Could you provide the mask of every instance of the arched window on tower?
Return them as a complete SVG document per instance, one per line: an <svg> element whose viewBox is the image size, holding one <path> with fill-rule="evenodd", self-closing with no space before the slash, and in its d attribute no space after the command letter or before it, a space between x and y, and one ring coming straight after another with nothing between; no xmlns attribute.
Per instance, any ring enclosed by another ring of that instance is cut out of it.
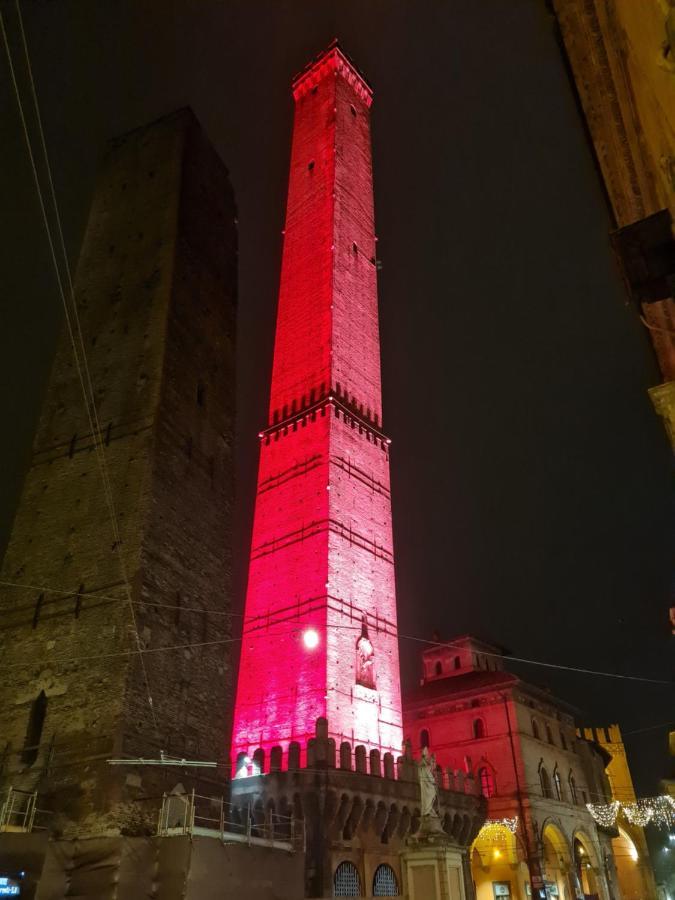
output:
<svg viewBox="0 0 675 900"><path fill-rule="evenodd" d="M540 768L539 772L542 796L546 798L552 798L551 780L546 768L542 765Z"/></svg>
<svg viewBox="0 0 675 900"><path fill-rule="evenodd" d="M547 742L553 745L554 743L553 734L549 724L547 722L545 725Z"/></svg>
<svg viewBox="0 0 675 900"><path fill-rule="evenodd" d="M47 710L47 698L44 691L41 691L37 698L34 700L30 711L24 747L21 754L21 758L23 763L29 766L33 765L37 761Z"/></svg>
<svg viewBox="0 0 675 900"><path fill-rule="evenodd" d="M484 797L489 798L493 796L495 792L495 786L493 772L486 766L481 766L478 770L478 778L481 792Z"/></svg>
<svg viewBox="0 0 675 900"><path fill-rule="evenodd" d="M387 864L382 864L376 869L373 880L373 897L398 897L400 894L398 882L396 875L392 867Z"/></svg>
<svg viewBox="0 0 675 900"><path fill-rule="evenodd" d="M334 876L334 886L333 895L336 897L362 897L360 876L356 867L351 861L344 861L337 866Z"/></svg>
<svg viewBox="0 0 675 900"><path fill-rule="evenodd" d="M568 781L570 789L570 793L573 805L578 805L578 798L577 793L576 782L573 774L570 773Z"/></svg>
<svg viewBox="0 0 675 900"><path fill-rule="evenodd" d="M436 662L435 667L435 674L438 676L442 675L443 671L442 663L440 660Z"/></svg>
<svg viewBox="0 0 675 900"><path fill-rule="evenodd" d="M558 769L556 768L553 775L553 779L556 799L561 802L565 800L563 788L561 778Z"/></svg>
<svg viewBox="0 0 675 900"><path fill-rule="evenodd" d="M421 749L425 748L429 748L430 742L429 731L426 729L422 729L420 733L420 747Z"/></svg>
<svg viewBox="0 0 675 900"><path fill-rule="evenodd" d="M537 720L533 718L531 722L532 732L533 737L539 740L540 736L539 726Z"/></svg>
<svg viewBox="0 0 675 900"><path fill-rule="evenodd" d="M485 724L482 718L478 718L473 721L472 730L474 740L475 739L480 739L484 738L486 734Z"/></svg>
<svg viewBox="0 0 675 900"><path fill-rule="evenodd" d="M457 670L461 668L461 661L459 656L454 657L453 666L456 671Z"/></svg>

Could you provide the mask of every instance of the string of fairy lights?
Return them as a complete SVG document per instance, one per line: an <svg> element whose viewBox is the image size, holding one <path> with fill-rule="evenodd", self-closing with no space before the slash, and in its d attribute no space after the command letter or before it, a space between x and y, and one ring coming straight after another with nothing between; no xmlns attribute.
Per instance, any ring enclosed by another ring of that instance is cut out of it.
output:
<svg viewBox="0 0 675 900"><path fill-rule="evenodd" d="M660 795L655 797L639 798L631 802L622 802L615 800L606 804L587 804L588 810L599 825L609 828L615 826L620 814L623 814L630 824L642 827L651 824L661 828L668 829L675 826L675 798L669 795Z"/></svg>

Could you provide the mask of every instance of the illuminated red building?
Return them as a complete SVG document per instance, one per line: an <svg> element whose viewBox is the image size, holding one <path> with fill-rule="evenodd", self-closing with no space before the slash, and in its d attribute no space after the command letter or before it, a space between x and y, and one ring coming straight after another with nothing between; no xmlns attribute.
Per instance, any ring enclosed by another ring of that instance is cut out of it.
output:
<svg viewBox="0 0 675 900"><path fill-rule="evenodd" d="M233 753L239 774L268 771L272 748L276 764L297 743L303 760L318 717L327 719L330 738L384 753L401 753L402 731L389 474L389 442L382 431L380 364L370 127L371 89L337 46L332 46L294 81L295 116L268 427L260 434L261 449L240 669L234 718Z"/></svg>

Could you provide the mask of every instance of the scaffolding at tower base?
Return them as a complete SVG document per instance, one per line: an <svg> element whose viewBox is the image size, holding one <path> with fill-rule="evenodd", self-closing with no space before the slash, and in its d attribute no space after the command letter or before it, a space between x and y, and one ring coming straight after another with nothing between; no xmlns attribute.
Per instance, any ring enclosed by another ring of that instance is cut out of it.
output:
<svg viewBox="0 0 675 900"><path fill-rule="evenodd" d="M40 816L49 815L49 811L38 808L37 803L38 796L37 791L27 791L9 787L4 795L0 808L0 833L12 832L17 833L29 833L35 830L44 830L47 826L39 824Z"/></svg>
<svg viewBox="0 0 675 900"><path fill-rule="evenodd" d="M290 852L305 851L305 833L304 822L269 809L263 813L249 805L242 816L239 808L219 797L209 797L198 794L193 790L185 793L164 793L158 818L157 835L163 837L188 835L217 838L223 843L239 843L269 847Z"/></svg>

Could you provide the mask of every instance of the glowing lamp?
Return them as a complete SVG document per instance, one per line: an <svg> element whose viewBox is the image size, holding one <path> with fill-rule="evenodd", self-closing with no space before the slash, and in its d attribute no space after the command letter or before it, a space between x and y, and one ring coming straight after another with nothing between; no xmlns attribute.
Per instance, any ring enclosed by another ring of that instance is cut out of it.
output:
<svg viewBox="0 0 675 900"><path fill-rule="evenodd" d="M306 649L311 650L315 649L319 643L319 635L317 631L313 628L309 628L304 631L303 636L303 643Z"/></svg>
<svg viewBox="0 0 675 900"><path fill-rule="evenodd" d="M493 852L493 857L494 859L498 859L501 858L501 853L499 849L495 849Z"/></svg>

